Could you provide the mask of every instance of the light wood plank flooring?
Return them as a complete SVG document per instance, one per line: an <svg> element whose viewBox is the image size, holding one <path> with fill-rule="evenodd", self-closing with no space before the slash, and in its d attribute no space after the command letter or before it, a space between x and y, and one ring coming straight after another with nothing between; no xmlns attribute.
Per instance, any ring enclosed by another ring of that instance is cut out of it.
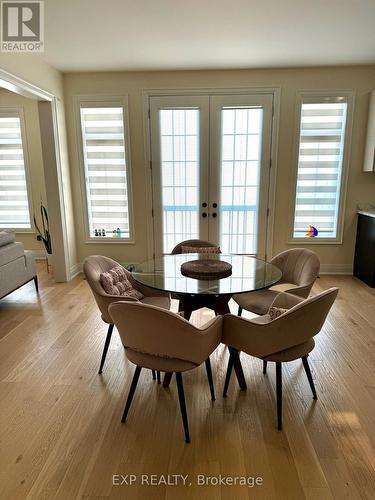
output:
<svg viewBox="0 0 375 500"><path fill-rule="evenodd" d="M314 287L316 292L333 285L340 287L339 297L309 359L318 392L318 401L314 402L300 361L284 365L284 431L276 431L274 366L269 366L267 376L262 375L261 361L242 355L248 387L247 393L241 393L233 378L226 401L221 398L228 352L222 345L212 357L217 400L211 403L204 366L186 374L184 378L192 443L184 443L174 378L168 391L154 382L149 371L142 372L139 386L126 424L120 423L124 402L133 372L115 331L102 377L97 372L106 331L86 283L80 275L68 284L55 284L40 266L40 295L36 294L31 283L0 302L0 499L134 499L288 499L375 499L375 292L354 278L343 276L322 276ZM252 488L241 486L197 486L197 474L212 476L242 476L261 477L264 485ZM180 474L189 476L190 487L161 485L153 488L139 484L141 474ZM134 474L138 476L135 486L113 485L114 474ZM200 325L210 318L211 312L202 310L192 315L192 321Z"/></svg>

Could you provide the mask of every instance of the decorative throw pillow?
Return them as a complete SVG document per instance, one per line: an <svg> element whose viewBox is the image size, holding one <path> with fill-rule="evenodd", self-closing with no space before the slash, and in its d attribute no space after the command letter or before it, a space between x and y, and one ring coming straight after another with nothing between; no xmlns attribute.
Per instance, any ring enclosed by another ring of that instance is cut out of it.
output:
<svg viewBox="0 0 375 500"><path fill-rule="evenodd" d="M216 246L208 247L199 247L185 246L181 246L181 253L185 254L189 253L193 253L214 254L220 254L221 252L220 247Z"/></svg>
<svg viewBox="0 0 375 500"><path fill-rule="evenodd" d="M143 294L134 288L129 281L125 271L120 265L104 273L101 273L100 277L100 281L106 293L112 295L126 296L134 298L140 300L144 297Z"/></svg>
<svg viewBox="0 0 375 500"><path fill-rule="evenodd" d="M274 320L282 315L288 311L288 309L281 308L272 306L269 309L268 313L270 317L271 320Z"/></svg>

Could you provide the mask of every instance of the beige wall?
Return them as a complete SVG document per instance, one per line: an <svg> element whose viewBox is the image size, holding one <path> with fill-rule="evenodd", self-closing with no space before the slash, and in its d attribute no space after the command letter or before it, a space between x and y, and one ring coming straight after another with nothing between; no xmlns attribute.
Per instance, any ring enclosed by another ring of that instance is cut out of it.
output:
<svg viewBox="0 0 375 500"><path fill-rule="evenodd" d="M78 258L81 262L87 255L98 253L107 255L121 261L140 261L147 258L148 235L144 215L148 209L145 198L143 107L142 90L156 88L281 87L281 99L276 198L276 212L274 224L273 254L288 248L289 228L291 213L291 195L293 188L293 181L295 122L295 103L297 90L351 89L356 92L351 153L345 213L344 236L343 244L316 245L312 247L320 256L323 268L339 271L351 270L355 239L356 215L356 204L360 202L375 202L375 174L363 173L362 168L368 104L368 94L375 86L375 66L362 67L350 67L225 71L149 72L77 73L64 74L64 85L76 229ZM85 244L82 216L83 206L79 184L79 168L76 126L73 110L73 96L79 94L106 94L129 95L131 154L136 241L135 245L103 244Z"/></svg>
<svg viewBox="0 0 375 500"><path fill-rule="evenodd" d="M2 53L0 56L0 69L5 71L32 84L41 89L50 93L56 97L58 137L59 141L59 153L61 157L61 180L63 196L62 205L63 219L65 220L66 232L66 237L64 240L67 250L67 257L65 263L63 258L54 263L55 268L61 269L67 265L68 269L67 273L58 271L62 275L74 274L80 268L77 264L77 255L73 211L73 203L71 191L70 171L68 161L68 153L67 148L62 74L57 70L42 60L38 55L24 54L6 54ZM48 186L49 191L48 196L56 200L60 199L59 192L57 186ZM55 213L53 217L57 220L60 214ZM50 168L49 164L44 168ZM52 208L50 205L50 213Z"/></svg>
<svg viewBox="0 0 375 500"><path fill-rule="evenodd" d="M0 108L12 108L10 107L22 108L25 122L26 143L28 172L31 186L31 198L30 202L31 210L31 221L33 217L33 213L37 215L37 220L40 221L39 212L40 199L46 204L46 196L42 153L41 146L37 101L29 98L24 97L8 91L0 89ZM35 232L29 233L21 232L17 234L17 241L21 241L27 249L35 251L37 256L44 256L44 248L42 243L37 241Z"/></svg>

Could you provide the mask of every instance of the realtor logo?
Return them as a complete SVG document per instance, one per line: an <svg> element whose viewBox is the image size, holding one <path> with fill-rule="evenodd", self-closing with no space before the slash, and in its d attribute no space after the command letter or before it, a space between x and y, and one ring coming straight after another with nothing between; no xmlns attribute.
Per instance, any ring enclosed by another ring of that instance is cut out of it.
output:
<svg viewBox="0 0 375 500"><path fill-rule="evenodd" d="M1 1L1 52L44 52L44 1L37 1L25 0L23 1Z"/></svg>

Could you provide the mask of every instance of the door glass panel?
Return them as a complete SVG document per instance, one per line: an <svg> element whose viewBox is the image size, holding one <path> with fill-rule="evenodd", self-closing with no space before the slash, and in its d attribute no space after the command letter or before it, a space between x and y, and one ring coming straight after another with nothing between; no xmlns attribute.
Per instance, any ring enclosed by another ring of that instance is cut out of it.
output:
<svg viewBox="0 0 375 500"><path fill-rule="evenodd" d="M242 107L234 108L222 108L221 115L221 158L220 217L220 244L222 253L257 254L257 247L259 198L261 155L263 110L259 107Z"/></svg>
<svg viewBox="0 0 375 500"><path fill-rule="evenodd" d="M170 253L176 244L187 239L194 239L199 237L199 116L199 109L160 109L161 177L161 192L163 235L163 253Z"/></svg>

